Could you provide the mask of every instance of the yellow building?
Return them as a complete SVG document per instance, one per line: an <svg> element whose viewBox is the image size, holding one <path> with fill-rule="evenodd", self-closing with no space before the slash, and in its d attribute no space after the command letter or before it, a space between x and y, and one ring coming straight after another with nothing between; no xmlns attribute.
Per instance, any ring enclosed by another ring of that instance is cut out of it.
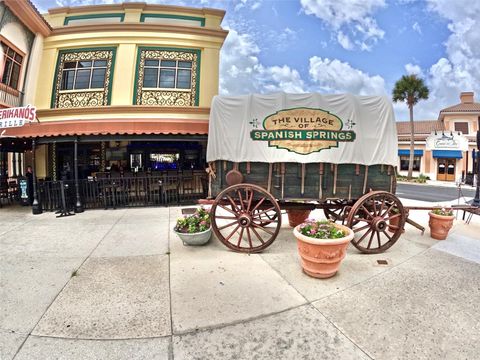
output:
<svg viewBox="0 0 480 360"><path fill-rule="evenodd" d="M27 139L36 139L37 177L54 180L73 178L74 150L78 146L78 169L80 178L116 171L141 173L163 170L203 169L208 126L209 108L213 96L218 93L219 77L219 53L228 32L220 28L225 11L218 10L135 3L55 8L43 16L52 28L51 34L43 40L39 69L32 103L37 109L38 122L18 128L7 129L7 135Z"/></svg>
<svg viewBox="0 0 480 360"><path fill-rule="evenodd" d="M414 121L415 144L414 149L414 177L423 174L433 180L446 181L461 181L467 178L468 173L473 173L474 157L473 152L476 147L476 134L480 126L480 103L474 101L474 92L461 92L460 97L460 103L441 110L437 120L421 121ZM407 175L410 150L410 122L397 122L398 142L399 146L400 174Z"/></svg>

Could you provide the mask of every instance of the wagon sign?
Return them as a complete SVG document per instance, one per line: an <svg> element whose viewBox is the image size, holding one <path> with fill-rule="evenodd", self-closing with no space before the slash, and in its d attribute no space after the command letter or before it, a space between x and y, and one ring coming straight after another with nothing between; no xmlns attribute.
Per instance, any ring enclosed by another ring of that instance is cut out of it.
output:
<svg viewBox="0 0 480 360"><path fill-rule="evenodd" d="M263 122L263 126L264 130L252 130L250 135L252 140L257 141L268 141L269 147L275 147L289 150L299 154L307 154L334 147L338 147L338 142L353 142L355 139L355 131L343 131L343 122L339 117L327 111L320 109L301 107L302 108L287 109L281 110L266 117ZM252 124L257 123L253 120Z"/></svg>

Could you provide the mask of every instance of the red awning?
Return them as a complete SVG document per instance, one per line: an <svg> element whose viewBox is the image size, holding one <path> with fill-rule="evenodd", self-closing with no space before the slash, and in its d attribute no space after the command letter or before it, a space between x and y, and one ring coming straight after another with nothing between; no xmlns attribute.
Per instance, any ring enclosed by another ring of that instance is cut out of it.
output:
<svg viewBox="0 0 480 360"><path fill-rule="evenodd" d="M208 121L204 120L180 119L113 119L107 120L56 121L37 123L33 122L17 128L7 128L3 135L6 137L31 138L38 137L49 137L83 135L149 135L153 134L194 135L204 135L208 134Z"/></svg>

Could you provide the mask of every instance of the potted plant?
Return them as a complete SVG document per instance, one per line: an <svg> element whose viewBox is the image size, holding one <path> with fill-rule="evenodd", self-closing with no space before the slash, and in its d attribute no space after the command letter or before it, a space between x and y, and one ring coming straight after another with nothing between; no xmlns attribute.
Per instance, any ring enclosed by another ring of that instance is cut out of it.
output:
<svg viewBox="0 0 480 360"><path fill-rule="evenodd" d="M449 230L452 228L453 224L454 217L452 209L448 208L436 208L429 212L430 220L429 218L430 236L433 238L439 240L445 240L448 235Z"/></svg>
<svg viewBox="0 0 480 360"><path fill-rule="evenodd" d="M287 213L290 227L295 227L301 224L307 220L311 212L311 210L307 209L287 209ZM294 201L292 202L297 202L301 203L301 201Z"/></svg>
<svg viewBox="0 0 480 360"><path fill-rule="evenodd" d="M307 221L295 227L293 231L297 241L297 245L302 265L304 272L313 277L320 278L328 278L334 276L338 270L341 262L346 255L346 250L350 241L354 238L353 230L343 225L325 220L320 221L314 220L307 220Z"/></svg>
<svg viewBox="0 0 480 360"><path fill-rule="evenodd" d="M211 239L211 227L210 214L208 210L202 207L195 211L195 213L191 215L186 215L182 218L177 219L174 231L180 238L183 242L184 245L204 245Z"/></svg>
<svg viewBox="0 0 480 360"><path fill-rule="evenodd" d="M398 217L391 218L387 221L389 221L388 231L394 233L398 229L400 222L401 216L396 216ZM389 217L391 217L397 214L399 214L399 209L397 208L393 208L389 213ZM402 233L404 233L406 229L402 229Z"/></svg>

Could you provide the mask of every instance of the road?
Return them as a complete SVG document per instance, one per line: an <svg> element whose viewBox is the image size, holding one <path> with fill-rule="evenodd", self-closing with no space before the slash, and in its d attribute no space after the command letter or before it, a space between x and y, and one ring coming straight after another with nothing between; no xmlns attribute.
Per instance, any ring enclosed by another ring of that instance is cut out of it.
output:
<svg viewBox="0 0 480 360"><path fill-rule="evenodd" d="M397 188L396 195L401 198L433 202L439 202L456 200L459 196L459 192L456 187L449 187L413 184L398 183ZM465 185L461 187L462 193L459 197L463 196L467 198L473 198L475 195L475 188ZM461 204L463 199L461 197Z"/></svg>

